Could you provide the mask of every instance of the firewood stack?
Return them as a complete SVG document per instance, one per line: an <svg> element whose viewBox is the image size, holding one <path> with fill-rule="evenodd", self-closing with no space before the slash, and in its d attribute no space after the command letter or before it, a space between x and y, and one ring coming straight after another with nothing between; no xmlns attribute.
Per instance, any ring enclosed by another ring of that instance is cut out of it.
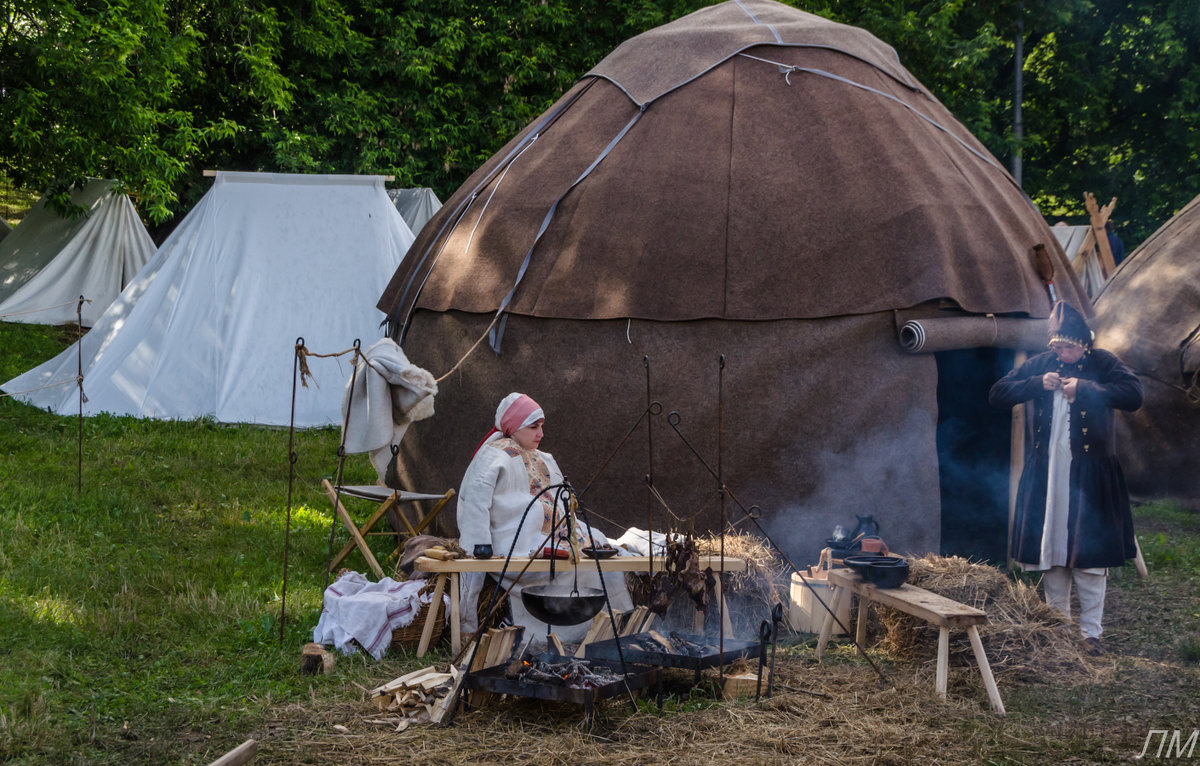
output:
<svg viewBox="0 0 1200 766"><path fill-rule="evenodd" d="M614 614L614 620L621 636L628 636L643 632L649 629L655 618L655 614L647 607L639 606L628 612ZM614 638L612 624L606 611L602 611L593 618L591 626L574 655L578 658L584 657L588 644Z"/></svg>
<svg viewBox="0 0 1200 766"><path fill-rule="evenodd" d="M371 690L370 696L379 711L393 713L412 723L435 723L440 722L452 703L461 673L451 664L448 672L438 672L435 666L430 666L399 677L388 683Z"/></svg>

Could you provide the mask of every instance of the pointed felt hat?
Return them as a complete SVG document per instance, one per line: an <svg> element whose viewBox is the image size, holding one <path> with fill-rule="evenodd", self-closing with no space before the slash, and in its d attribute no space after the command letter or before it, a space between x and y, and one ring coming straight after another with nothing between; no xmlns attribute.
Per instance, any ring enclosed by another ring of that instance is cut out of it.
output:
<svg viewBox="0 0 1200 766"><path fill-rule="evenodd" d="M1064 342L1086 347L1091 345L1092 333L1084 317L1079 311L1069 304L1059 300L1053 307L1048 322L1048 344L1058 342Z"/></svg>

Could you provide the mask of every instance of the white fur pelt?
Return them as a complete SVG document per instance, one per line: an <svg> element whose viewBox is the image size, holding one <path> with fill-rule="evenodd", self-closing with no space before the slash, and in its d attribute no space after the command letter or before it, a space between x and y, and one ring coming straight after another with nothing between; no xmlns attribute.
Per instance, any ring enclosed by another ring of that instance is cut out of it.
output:
<svg viewBox="0 0 1200 766"><path fill-rule="evenodd" d="M342 405L345 447L348 454L368 452L381 480L391 457L391 445L398 445L409 425L433 415L437 384L431 373L409 362L399 345L389 338L383 338L367 349L358 363L356 373L347 383Z"/></svg>

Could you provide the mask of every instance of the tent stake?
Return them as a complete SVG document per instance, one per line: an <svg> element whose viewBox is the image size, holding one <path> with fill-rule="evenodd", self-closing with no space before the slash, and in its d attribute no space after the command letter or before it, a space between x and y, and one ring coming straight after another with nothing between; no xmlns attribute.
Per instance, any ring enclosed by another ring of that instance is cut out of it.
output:
<svg viewBox="0 0 1200 766"><path fill-rule="evenodd" d="M77 383L79 394L78 432L77 481L77 496L82 490L82 463L83 441L83 405L86 399L83 389L82 354L82 338L83 334L82 321L82 306L85 301L84 295L80 295L77 304L77 323L79 336L77 342Z"/></svg>

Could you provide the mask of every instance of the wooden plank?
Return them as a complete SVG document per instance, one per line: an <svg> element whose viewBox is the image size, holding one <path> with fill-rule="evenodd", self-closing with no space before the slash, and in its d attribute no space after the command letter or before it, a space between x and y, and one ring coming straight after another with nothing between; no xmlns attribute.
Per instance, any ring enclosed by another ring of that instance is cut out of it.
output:
<svg viewBox="0 0 1200 766"><path fill-rule="evenodd" d="M253 739L248 739L236 748L228 752L216 760L211 762L208 766L242 766L248 763L255 757L257 750L257 742Z"/></svg>
<svg viewBox="0 0 1200 766"><path fill-rule="evenodd" d="M860 596L920 618L935 625L949 627L963 627L985 623L987 619L986 612L912 585L906 584L894 589L881 589L865 581L856 573L846 570L832 570L829 575L830 582L851 591Z"/></svg>
<svg viewBox="0 0 1200 766"><path fill-rule="evenodd" d="M1001 716L1007 715L987 658L976 625L969 625L967 630L975 657L988 694L990 703L994 712Z"/></svg>
<svg viewBox="0 0 1200 766"><path fill-rule="evenodd" d="M422 556L415 561L415 569L427 573L464 572L500 572L505 569L505 558L501 556L485 559L466 558L446 561L441 561ZM581 562L581 566L593 571L599 563L602 572L648 571L649 558L645 556L617 556L612 558L599 560L587 559ZM549 572L551 560L543 558L533 559L514 557L508 565L509 571L522 571L528 562L528 572ZM701 556L699 560L700 570L710 568L715 572L721 571L721 560L719 556ZM747 567L745 560L725 556L725 572L743 572ZM555 560L556 571L567 574L575 568L570 560ZM654 571L661 571L663 567L663 556L655 556L654 561Z"/></svg>
<svg viewBox="0 0 1200 766"><path fill-rule="evenodd" d="M816 649L816 656L819 662L831 637L834 621L834 615L840 613L842 605L846 599L850 598L851 590L847 587L839 587L833 581L832 575L839 570L830 570L830 578L833 595L832 603L824 618Z"/></svg>
<svg viewBox="0 0 1200 766"><path fill-rule="evenodd" d="M429 666L420 670L414 671L393 680L372 690L369 694L374 695L381 694L403 688L411 681L432 672L435 672L435 666Z"/></svg>
<svg viewBox="0 0 1200 766"><path fill-rule="evenodd" d="M602 611L593 617L591 625L587 633L581 642L574 656L577 658L581 658L585 657L586 646L597 640L597 636L603 624L607 624L608 617L606 612Z"/></svg>
<svg viewBox="0 0 1200 766"><path fill-rule="evenodd" d="M939 632L935 684L935 691L942 699L946 697L948 685L949 632L949 627L940 627Z"/></svg>
<svg viewBox="0 0 1200 766"><path fill-rule="evenodd" d="M433 723L440 723L446 714L457 699L459 687L461 684L464 674L453 665L450 665L450 671L453 680L447 693L437 700L430 714L430 721Z"/></svg>
<svg viewBox="0 0 1200 766"><path fill-rule="evenodd" d="M447 579L446 575L440 575L436 579L433 597L425 613L425 620L420 641L417 649L416 656L421 658L426 653L431 642L433 630L436 624L442 603L441 601Z"/></svg>
<svg viewBox="0 0 1200 766"><path fill-rule="evenodd" d="M450 621L451 643L451 656L457 656L461 645L461 613L459 576L456 572L449 575L450 581L450 596L451 606Z"/></svg>

